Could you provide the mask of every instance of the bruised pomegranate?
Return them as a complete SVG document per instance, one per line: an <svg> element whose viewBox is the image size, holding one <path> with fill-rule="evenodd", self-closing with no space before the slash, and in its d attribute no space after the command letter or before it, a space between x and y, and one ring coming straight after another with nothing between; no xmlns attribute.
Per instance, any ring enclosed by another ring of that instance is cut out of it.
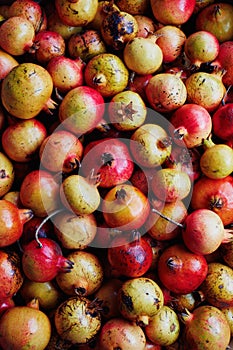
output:
<svg viewBox="0 0 233 350"><path fill-rule="evenodd" d="M16 350L21 350L24 348L39 350L44 350L49 342L51 334L51 323L48 317L45 313L34 307L26 305L24 306L16 306L9 309L5 311L1 318L0 323L0 344L2 349L5 350L13 349Z"/></svg>
<svg viewBox="0 0 233 350"><path fill-rule="evenodd" d="M228 347L230 340L230 327L226 318L224 314L217 308L213 306L209 305L198 306L192 313L188 312L184 313L182 319L185 324L184 335L183 334L185 345L191 350L199 350L203 349L210 350L220 350L225 349Z"/></svg>
<svg viewBox="0 0 233 350"><path fill-rule="evenodd" d="M49 108L54 108L54 103L51 98L51 96L53 89L53 82L51 77L47 70L40 65L26 62L18 65L11 70L2 82L1 95L2 102L7 111L14 116L21 119L29 119L37 116L41 110L48 111ZM33 95L33 104L31 98Z"/></svg>
<svg viewBox="0 0 233 350"><path fill-rule="evenodd" d="M73 262L72 262L63 256L62 251L59 245L54 240L47 238L40 238L40 244L35 240L31 241L26 246L25 244L22 259L22 267L26 277L33 281L38 282L46 282L51 280L56 277L59 272L69 272L73 266Z"/></svg>

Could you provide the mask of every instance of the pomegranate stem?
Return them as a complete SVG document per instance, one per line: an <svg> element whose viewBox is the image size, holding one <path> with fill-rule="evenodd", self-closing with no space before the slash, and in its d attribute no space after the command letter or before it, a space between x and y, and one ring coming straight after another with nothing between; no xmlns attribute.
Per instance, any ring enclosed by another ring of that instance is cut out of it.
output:
<svg viewBox="0 0 233 350"><path fill-rule="evenodd" d="M39 248L42 248L43 246L39 239L38 234L39 236L39 232L42 227L50 218L63 211L65 210L63 209L58 209L54 211L47 216L40 224L37 228L35 234L35 239L39 246Z"/></svg>
<svg viewBox="0 0 233 350"><path fill-rule="evenodd" d="M182 228L184 228L184 225L175 221L172 219L161 213L161 212L154 208L152 208L152 212L153 212L157 214L166 220Z"/></svg>

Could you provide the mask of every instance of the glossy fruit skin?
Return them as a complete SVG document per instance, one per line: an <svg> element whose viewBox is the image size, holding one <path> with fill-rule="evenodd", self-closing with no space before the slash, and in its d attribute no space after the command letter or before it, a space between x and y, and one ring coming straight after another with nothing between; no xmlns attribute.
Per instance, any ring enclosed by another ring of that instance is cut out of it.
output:
<svg viewBox="0 0 233 350"><path fill-rule="evenodd" d="M35 30L31 22L26 19L18 16L14 16L7 19L1 26L1 33L0 44L1 48L11 55L16 56L20 56L26 53L32 47L35 34Z"/></svg>
<svg viewBox="0 0 233 350"><path fill-rule="evenodd" d="M21 287L23 283L24 278L22 273L20 259L19 254L15 252L7 251L6 251L2 249L0 251L0 271L1 275L0 282L0 300L3 301L10 299L15 296L15 295Z"/></svg>
<svg viewBox="0 0 233 350"><path fill-rule="evenodd" d="M0 211L1 215L0 222L0 247L6 247L16 242L21 236L23 232L23 226L25 222L29 220L33 217L33 213L31 209L19 209L16 205L12 203L7 200L1 199L0 202Z"/></svg>
<svg viewBox="0 0 233 350"><path fill-rule="evenodd" d="M180 145L185 144L187 148L192 148L201 145L203 139L207 138L210 133L212 129L212 120L209 112L203 107L197 104L190 103L192 104L187 103L182 106L175 111L172 115L170 120L171 124L170 133L174 140L176 144Z"/></svg>
<svg viewBox="0 0 233 350"><path fill-rule="evenodd" d="M208 272L206 278L203 282L200 288L204 295L206 302L218 308L227 307L233 305L232 295L233 289L233 272L232 268L225 264L220 262L212 262L208 264Z"/></svg>
<svg viewBox="0 0 233 350"><path fill-rule="evenodd" d="M148 200L146 196L137 188L131 185L127 184L121 184L115 186L111 189L107 193L102 204L102 210L104 218L108 226L113 228L117 228L124 231L137 229L142 226L145 222L149 213L150 209L150 205Z"/></svg>
<svg viewBox="0 0 233 350"><path fill-rule="evenodd" d="M13 125L9 125L4 131L2 138L2 145L5 152L11 160L19 162L29 162L34 159L38 156L38 152L41 145L47 135L47 131L44 125L40 121L35 118L31 118L33 119L24 120L17 122Z"/></svg>
<svg viewBox="0 0 233 350"><path fill-rule="evenodd" d="M191 350L199 350L203 349L210 350L220 350L226 348L230 341L230 328L226 318L221 311L217 308L213 306L209 305L204 305L196 308L191 315L189 320L185 323L184 337L184 341L186 345Z"/></svg>
<svg viewBox="0 0 233 350"><path fill-rule="evenodd" d="M87 86L78 86L67 93L59 106L59 117L60 123L63 123L64 128L77 135L80 136L85 133L90 131L98 125L103 116L104 110L104 100L102 96L98 91L91 87ZM87 113L89 114L89 118L85 118Z"/></svg>
<svg viewBox="0 0 233 350"><path fill-rule="evenodd" d="M12 187L15 179L15 169L12 161L11 160L5 153L1 152L0 153L0 166L1 170L0 174L1 176L0 189L0 195L1 197L8 193Z"/></svg>
<svg viewBox="0 0 233 350"><path fill-rule="evenodd" d="M189 293L193 291L198 288L205 279L208 271L208 267L206 259L201 255L195 254L191 252L182 244L177 243L165 249L162 253L159 259L158 264L158 274L161 281L166 288L171 291L178 294L184 294Z"/></svg>
<svg viewBox="0 0 233 350"><path fill-rule="evenodd" d="M191 206L194 210L197 209L204 208L212 210L219 215L223 222L224 226L228 225L232 222L233 218L233 180L232 176L228 176L222 179L211 179L205 176L203 176L194 183L191 201Z"/></svg>
<svg viewBox="0 0 233 350"><path fill-rule="evenodd" d="M108 247L108 260L111 266L117 269L122 275L130 278L137 277L141 276L148 271L152 263L153 254L152 249L149 243L142 237L132 241L127 241L124 236L116 237L112 242L112 247Z"/></svg>
<svg viewBox="0 0 233 350"><path fill-rule="evenodd" d="M41 311L28 306L16 306L5 311L1 318L0 325L0 329L1 335L0 340L0 344L3 350L13 349L20 350L24 347L26 347L37 350L43 350L47 345L49 341L51 334L51 325L50 321L48 317L45 313ZM17 323L17 328L14 327Z"/></svg>
<svg viewBox="0 0 233 350"><path fill-rule="evenodd" d="M22 258L22 267L26 277L33 281L38 282L46 282L50 281L56 277L59 272L68 272L73 267L73 263L64 257L63 256L62 251L58 243L52 239L46 238L40 238L41 247L35 239L24 246L24 250Z"/></svg>
<svg viewBox="0 0 233 350"><path fill-rule="evenodd" d="M227 86L228 86L232 85L233 81L232 75L233 59L233 45L232 40L228 41L227 41L220 44L219 53L215 61L216 64L218 65L226 71L222 78L223 83Z"/></svg>
<svg viewBox="0 0 233 350"><path fill-rule="evenodd" d="M107 350L111 348L113 349L118 347L119 348L130 350L130 349L145 350L146 339L145 335L141 327L126 320L122 318L118 317L119 318L113 318L107 321L101 330L99 343L102 350Z"/></svg>
<svg viewBox="0 0 233 350"><path fill-rule="evenodd" d="M10 71L13 68L19 64L17 60L14 57L3 50L0 50L0 78L1 80L5 78L5 77Z"/></svg>
<svg viewBox="0 0 233 350"><path fill-rule="evenodd" d="M175 1L165 0L151 0L150 3L151 3L152 11L154 16L157 21L163 24L179 25L183 24L188 21L194 10L195 6L195 0L185 1L181 0Z"/></svg>
<svg viewBox="0 0 233 350"><path fill-rule="evenodd" d="M27 63L22 63L12 69L3 81L2 85L1 94L2 103L8 112L14 116L21 119L29 119L38 115L41 110L47 106L51 96L53 88L53 82L51 77L47 70L40 65L26 62ZM31 105L31 96L34 95L34 103Z"/></svg>
<svg viewBox="0 0 233 350"><path fill-rule="evenodd" d="M134 168L134 164L132 158L130 154L127 146L123 140L115 138L106 138L103 140L99 140L93 141L88 143L84 150L83 158L81 164L81 170L86 177L90 172L93 168L95 174L100 176L100 181L99 186L106 188L109 188L122 183L126 182L131 176L133 172Z"/></svg>
<svg viewBox="0 0 233 350"><path fill-rule="evenodd" d="M231 3L226 3L222 1L218 1L217 3L211 4L207 6L198 13L196 20L195 26L196 30L205 30L210 32L216 36L220 43L232 40L233 38L233 22L232 18L233 12L233 7Z"/></svg>
<svg viewBox="0 0 233 350"><path fill-rule="evenodd" d="M127 87L129 75L129 72L123 61L116 55L111 53L104 53L95 56L88 62L85 69L84 76L86 84L94 89L100 93L104 97L112 97L117 93L123 91Z"/></svg>
<svg viewBox="0 0 233 350"><path fill-rule="evenodd" d="M220 106L215 112L212 117L213 128L213 132L215 135L223 140L230 140L233 136L233 122L232 124L233 118L233 103L227 103L227 104Z"/></svg>

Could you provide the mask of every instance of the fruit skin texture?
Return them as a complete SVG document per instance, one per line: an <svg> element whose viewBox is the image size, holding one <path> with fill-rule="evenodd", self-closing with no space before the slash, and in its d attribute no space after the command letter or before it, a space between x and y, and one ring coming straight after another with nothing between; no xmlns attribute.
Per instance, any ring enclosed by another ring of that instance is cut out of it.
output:
<svg viewBox="0 0 233 350"><path fill-rule="evenodd" d="M0 152L0 170L1 168L0 177L0 197L1 197L8 193L10 189L11 189L15 179L15 171L14 166L11 160L2 152Z"/></svg>
<svg viewBox="0 0 233 350"><path fill-rule="evenodd" d="M5 77L10 71L13 68L19 64L18 62L13 56L2 50L0 50L0 78L1 80L5 78Z"/></svg>
<svg viewBox="0 0 233 350"><path fill-rule="evenodd" d="M134 349L141 350L145 349L146 340L145 335L141 327L126 320L122 318L114 318L106 322L103 326L100 333L100 338L99 342L101 350L117 349L121 349L134 350Z"/></svg>
<svg viewBox="0 0 233 350"><path fill-rule="evenodd" d="M206 277L208 271L208 267L207 262L204 256L192 253L182 244L177 243L165 249L162 253L159 259L158 264L158 274L161 281L164 286L171 291L178 294L186 294L192 292L199 287Z"/></svg>
<svg viewBox="0 0 233 350"><path fill-rule="evenodd" d="M204 295L206 302L218 308L232 306L233 304L232 296L233 292L233 272L232 268L224 264L217 262L212 262L208 264L208 272L205 280L202 284L200 288Z"/></svg>
<svg viewBox="0 0 233 350"><path fill-rule="evenodd" d="M51 334L51 324L49 319L47 315L43 312L39 310L32 307L26 306L15 306L5 311L1 318L0 323L0 345L3 350L10 350L8 349L20 350L25 349L44 350L49 342Z"/></svg>
<svg viewBox="0 0 233 350"><path fill-rule="evenodd" d="M184 337L184 342L188 349L193 350L221 350L226 349L229 344L230 340L230 327L226 318L222 312L218 308L208 305L197 307L190 316L190 321L188 318L185 324Z"/></svg>
<svg viewBox="0 0 233 350"><path fill-rule="evenodd" d="M12 69L5 78L2 83L1 96L3 105L10 114L21 119L29 119L35 117L42 109L46 109L51 101L51 96L53 88L53 82L51 77L47 70L38 64L30 63L22 63ZM31 102L33 97L33 103Z"/></svg>
<svg viewBox="0 0 233 350"><path fill-rule="evenodd" d="M233 136L233 103L226 103L226 104L219 107L212 116L213 130L214 135L215 135L223 140L230 140ZM233 45L232 48L233 50Z"/></svg>
<svg viewBox="0 0 233 350"><path fill-rule="evenodd" d="M188 21L194 10L196 2L195 0L178 0L174 1L168 0L152 0L150 1L151 5L153 14L156 20L161 23L169 25L169 24L178 26Z"/></svg>

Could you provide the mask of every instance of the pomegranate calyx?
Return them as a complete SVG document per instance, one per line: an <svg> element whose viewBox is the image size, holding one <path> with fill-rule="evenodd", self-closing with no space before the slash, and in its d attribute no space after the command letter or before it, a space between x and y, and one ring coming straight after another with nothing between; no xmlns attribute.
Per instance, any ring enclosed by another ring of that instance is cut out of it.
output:
<svg viewBox="0 0 233 350"><path fill-rule="evenodd" d="M115 198L120 201L124 201L127 195L127 193L125 189L123 188L119 189L121 190L116 191Z"/></svg>
<svg viewBox="0 0 233 350"><path fill-rule="evenodd" d="M104 152L101 156L101 161L103 166L111 166L113 161L114 161L114 158L112 154L107 152Z"/></svg>
<svg viewBox="0 0 233 350"><path fill-rule="evenodd" d="M74 262L66 258L62 255L60 255L59 257L58 255L57 263L56 265L60 273L61 272L70 272L74 265Z"/></svg>
<svg viewBox="0 0 233 350"><path fill-rule="evenodd" d="M26 305L31 308L38 310L39 310L39 299L36 297L35 297L29 301Z"/></svg>
<svg viewBox="0 0 233 350"><path fill-rule="evenodd" d="M97 187L98 187L101 181L101 175L99 173L95 174L95 170L93 167L90 172L86 179L87 179L87 180L89 184L94 186Z"/></svg>
<svg viewBox="0 0 233 350"><path fill-rule="evenodd" d="M30 209L19 209L19 213L20 219L23 224L27 222L28 221L33 218L34 214L32 210Z"/></svg>
<svg viewBox="0 0 233 350"><path fill-rule="evenodd" d="M53 114L51 110L52 109L56 109L56 108L58 104L50 98L49 98L47 102L45 104L43 108L43 109L47 114L51 114L51 115Z"/></svg>
<svg viewBox="0 0 233 350"><path fill-rule="evenodd" d="M216 209L220 209L222 208L224 203L222 198L220 197L213 197L213 199L212 197L210 201L209 208L212 210Z"/></svg>
<svg viewBox="0 0 233 350"><path fill-rule="evenodd" d="M122 119L122 120L129 119L132 121L133 119L133 113L134 115L137 111L134 109L133 108L133 103L131 100L128 104L124 104L122 101L121 106L121 108L119 109L117 113Z"/></svg>
<svg viewBox="0 0 233 350"><path fill-rule="evenodd" d="M231 229L224 229L224 236L222 241L221 244L225 244L229 243L233 241L233 230Z"/></svg>
<svg viewBox="0 0 233 350"><path fill-rule="evenodd" d="M172 256L174 257L170 257L168 258L166 263L169 269L172 270L176 270L182 267L182 260L177 257L178 256Z"/></svg>
<svg viewBox="0 0 233 350"><path fill-rule="evenodd" d="M96 75L92 78L94 79L92 80L94 85L101 86L106 86L107 82L106 76L104 74L100 73Z"/></svg>
<svg viewBox="0 0 233 350"><path fill-rule="evenodd" d="M193 317L194 317L192 313L186 308L181 312L181 315L180 313L179 317L182 323L183 322L185 324L186 324L192 321Z"/></svg>
<svg viewBox="0 0 233 350"><path fill-rule="evenodd" d="M185 128L181 126L181 127L178 128L173 131L174 138L177 140L182 140L183 138L187 133L187 132L186 128Z"/></svg>
<svg viewBox="0 0 233 350"><path fill-rule="evenodd" d="M136 324L141 327L144 327L148 325L149 323L149 317L145 315L141 316L139 316L136 321Z"/></svg>

